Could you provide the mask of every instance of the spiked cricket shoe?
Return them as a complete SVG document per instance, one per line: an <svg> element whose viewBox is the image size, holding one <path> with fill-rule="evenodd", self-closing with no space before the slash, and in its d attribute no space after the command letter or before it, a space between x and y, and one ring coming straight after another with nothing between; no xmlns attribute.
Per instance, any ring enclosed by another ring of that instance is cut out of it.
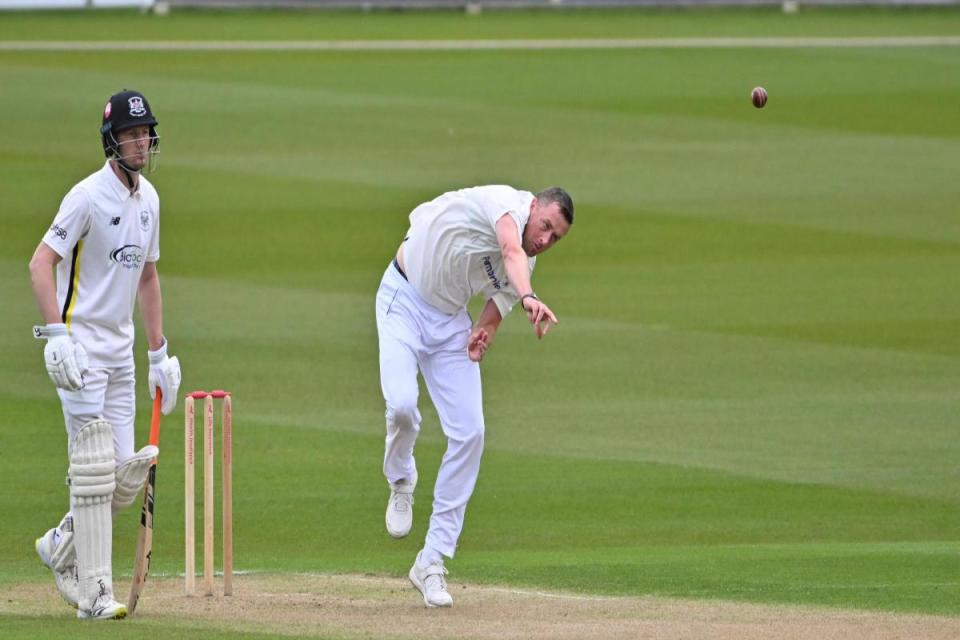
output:
<svg viewBox="0 0 960 640"><path fill-rule="evenodd" d="M108 594L99 595L90 610L77 609L77 619L124 619L127 615L127 609L125 605L117 602Z"/></svg>
<svg viewBox="0 0 960 640"><path fill-rule="evenodd" d="M411 582L423 597L426 608L453 606L453 600L447 589L445 577L447 571L441 562L437 562L422 569L416 561L408 574Z"/></svg>

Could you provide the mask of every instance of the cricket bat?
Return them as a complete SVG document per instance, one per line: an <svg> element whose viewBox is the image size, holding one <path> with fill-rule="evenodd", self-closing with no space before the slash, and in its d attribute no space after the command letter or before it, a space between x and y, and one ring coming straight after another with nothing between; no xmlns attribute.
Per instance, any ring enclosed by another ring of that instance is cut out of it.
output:
<svg viewBox="0 0 960 640"><path fill-rule="evenodd" d="M134 568L130 588L127 604L127 612L130 617L134 614L148 574L152 554L154 502L157 459L154 458L149 468L145 486ZM161 390L157 388L153 406L149 439L149 444L158 446L162 398Z"/></svg>

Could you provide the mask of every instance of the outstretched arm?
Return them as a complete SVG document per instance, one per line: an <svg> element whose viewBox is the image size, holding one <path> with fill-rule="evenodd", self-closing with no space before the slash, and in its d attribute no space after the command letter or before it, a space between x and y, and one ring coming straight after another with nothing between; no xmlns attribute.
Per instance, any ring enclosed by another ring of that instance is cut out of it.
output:
<svg viewBox="0 0 960 640"><path fill-rule="evenodd" d="M548 306L541 301L534 295L530 279L526 254L523 249L520 242L517 224L510 215L504 213L496 223L496 232L508 280L521 298L520 303L527 315L528 319L533 326L538 339L543 337L548 332L551 325L559 321Z"/></svg>
<svg viewBox="0 0 960 640"><path fill-rule="evenodd" d="M481 361L494 338L497 330L502 320L502 317L494 300L488 299L471 333L468 343L468 354L471 360L477 362Z"/></svg>

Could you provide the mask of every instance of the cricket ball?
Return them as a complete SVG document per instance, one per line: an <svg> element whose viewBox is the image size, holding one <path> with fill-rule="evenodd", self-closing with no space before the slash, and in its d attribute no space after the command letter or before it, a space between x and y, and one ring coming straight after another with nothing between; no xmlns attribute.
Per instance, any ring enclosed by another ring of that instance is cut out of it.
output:
<svg viewBox="0 0 960 640"><path fill-rule="evenodd" d="M763 108L767 102L768 96L767 91L762 87L757 86L753 89L751 93L751 98L753 105L757 108Z"/></svg>

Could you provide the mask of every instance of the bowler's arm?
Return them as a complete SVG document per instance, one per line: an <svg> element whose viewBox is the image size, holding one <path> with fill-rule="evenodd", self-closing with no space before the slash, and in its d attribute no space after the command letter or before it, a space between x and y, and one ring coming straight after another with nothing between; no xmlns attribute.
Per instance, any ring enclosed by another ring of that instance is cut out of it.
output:
<svg viewBox="0 0 960 640"><path fill-rule="evenodd" d="M499 309L493 299L488 299L468 339L467 350L469 358L476 362L480 362L483 358L493 339L502 319Z"/></svg>
<svg viewBox="0 0 960 640"><path fill-rule="evenodd" d="M556 324L558 320L548 306L534 296L529 296L533 293L526 254L520 242L517 224L509 214L503 214L496 223L496 234L499 243L508 281L520 298L520 304L526 313L529 321L533 326L538 339L542 338L547 332L552 324Z"/></svg>
<svg viewBox="0 0 960 640"><path fill-rule="evenodd" d="M492 341L502 321L502 317L500 313L499 309L493 299L488 299L485 304L475 324L475 329L479 328L485 330L488 335L488 343Z"/></svg>
<svg viewBox="0 0 960 640"><path fill-rule="evenodd" d="M507 279L518 295L522 296L533 291L530 279L527 257L520 243L518 227L513 218L508 214L503 214L496 224L496 233L505 268Z"/></svg>

